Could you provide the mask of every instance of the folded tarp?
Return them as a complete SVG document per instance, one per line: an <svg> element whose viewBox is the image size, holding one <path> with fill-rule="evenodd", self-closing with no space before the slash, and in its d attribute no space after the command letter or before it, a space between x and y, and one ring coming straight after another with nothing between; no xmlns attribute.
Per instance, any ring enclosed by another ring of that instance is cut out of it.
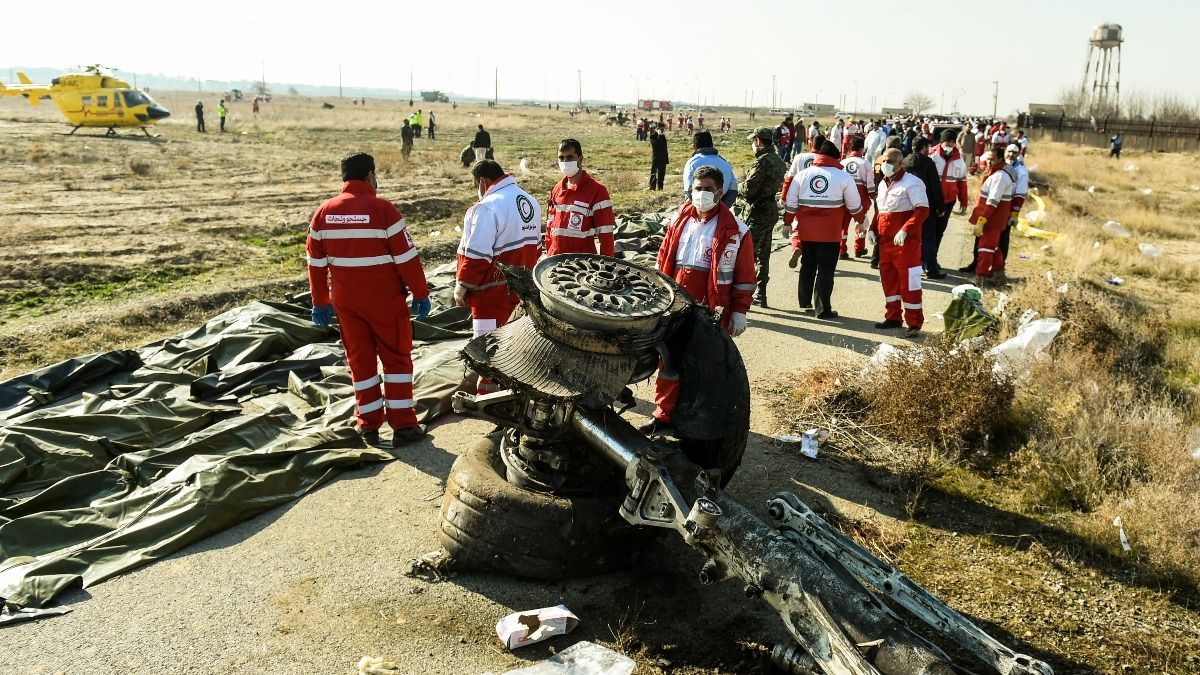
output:
<svg viewBox="0 0 1200 675"><path fill-rule="evenodd" d="M363 445L355 429L353 389L336 329L314 326L304 304L256 302L221 314L194 331L145 346L73 359L0 384L0 600L9 610L43 607L72 584L86 587L156 559L314 489L349 466L392 459L389 453ZM433 275L435 314L414 326L414 398L419 418L426 422L449 410L449 400L469 373L457 355L471 334L467 310L450 306L449 280L444 273ZM10 614L0 625L51 614Z"/></svg>

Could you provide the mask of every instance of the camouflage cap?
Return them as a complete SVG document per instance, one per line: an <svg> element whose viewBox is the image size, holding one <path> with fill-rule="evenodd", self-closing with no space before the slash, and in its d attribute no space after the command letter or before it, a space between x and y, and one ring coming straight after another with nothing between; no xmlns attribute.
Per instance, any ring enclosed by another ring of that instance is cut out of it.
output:
<svg viewBox="0 0 1200 675"><path fill-rule="evenodd" d="M773 129L766 127L758 127L754 132L747 136L747 140L752 140L757 138L770 145L773 141Z"/></svg>

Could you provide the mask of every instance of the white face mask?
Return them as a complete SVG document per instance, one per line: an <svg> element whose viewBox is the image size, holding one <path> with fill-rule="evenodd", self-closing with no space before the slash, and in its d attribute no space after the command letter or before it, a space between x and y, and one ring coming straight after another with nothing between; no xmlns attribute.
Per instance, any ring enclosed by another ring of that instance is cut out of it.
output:
<svg viewBox="0 0 1200 675"><path fill-rule="evenodd" d="M561 172L567 177L574 177L579 171L579 165L578 161L572 161L566 162L560 161L558 164Z"/></svg>
<svg viewBox="0 0 1200 675"><path fill-rule="evenodd" d="M889 162L885 162L880 165L882 175L883 174L886 177L890 177L894 175L896 170L895 165Z"/></svg>
<svg viewBox="0 0 1200 675"><path fill-rule="evenodd" d="M944 153L948 155L953 152L954 146L949 144L943 144L941 147Z"/></svg>
<svg viewBox="0 0 1200 675"><path fill-rule="evenodd" d="M693 189L691 193L691 202L699 212L703 213L711 210L717 203L716 197L714 193L703 190L697 190Z"/></svg>

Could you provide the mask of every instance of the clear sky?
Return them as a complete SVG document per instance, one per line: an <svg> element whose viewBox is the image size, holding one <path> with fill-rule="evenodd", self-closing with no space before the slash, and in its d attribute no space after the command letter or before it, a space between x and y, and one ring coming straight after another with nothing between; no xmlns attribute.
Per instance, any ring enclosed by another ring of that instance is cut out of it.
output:
<svg viewBox="0 0 1200 675"><path fill-rule="evenodd" d="M1200 22L1200 0L1056 0L1003 2L909 1L809 2L805 0L570 1L420 0L413 2L358 0L351 2L158 2L110 7L77 0L10 2L3 9L4 38L0 42L0 78L8 80L10 66L70 67L97 62L128 72L159 73L216 80L257 80L264 70L268 81L336 85L340 63L345 86L408 88L410 67L416 89L441 89L468 96L491 97L495 68L499 69L500 98L576 99L578 71L582 71L583 97L631 102L636 96L740 105L768 106L772 97L772 76L780 104L789 106L811 101L862 108L899 105L907 92L920 89L934 100L934 109L991 112L994 81L999 81L999 109L1002 114L1034 102L1054 102L1063 86L1080 86L1091 27L1107 20L1125 27L1121 91L1174 92L1193 102L1200 101L1200 86L1194 76L1200 61L1191 38Z"/></svg>

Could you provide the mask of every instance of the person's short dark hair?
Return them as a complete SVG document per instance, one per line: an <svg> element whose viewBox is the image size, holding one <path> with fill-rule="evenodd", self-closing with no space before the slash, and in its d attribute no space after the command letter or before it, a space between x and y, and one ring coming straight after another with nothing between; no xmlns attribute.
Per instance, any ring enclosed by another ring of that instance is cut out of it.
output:
<svg viewBox="0 0 1200 675"><path fill-rule="evenodd" d="M898 135L889 136L887 143L886 144L886 149L902 149L902 139Z"/></svg>
<svg viewBox="0 0 1200 675"><path fill-rule="evenodd" d="M825 135L819 134L813 138L812 143L812 147L818 149L825 143L827 139Z"/></svg>
<svg viewBox="0 0 1200 675"><path fill-rule="evenodd" d="M992 161L1005 162L1005 148L997 147L992 147L990 154Z"/></svg>
<svg viewBox="0 0 1200 675"><path fill-rule="evenodd" d="M912 147L914 152L926 152L929 144L927 139L923 136L917 136L912 142Z"/></svg>
<svg viewBox="0 0 1200 675"><path fill-rule="evenodd" d="M566 138L561 141L559 145L559 150L572 149L576 155L581 156L583 155L581 143L577 140L573 138Z"/></svg>
<svg viewBox="0 0 1200 675"><path fill-rule="evenodd" d="M484 128L482 124L479 124L478 127L478 128L481 132Z"/></svg>
<svg viewBox="0 0 1200 675"><path fill-rule="evenodd" d="M373 157L370 154L359 152L350 155L341 160L341 173L343 181L354 180L366 180L367 176L376 169Z"/></svg>
<svg viewBox="0 0 1200 675"><path fill-rule="evenodd" d="M693 134L693 146L698 149L703 148L714 148L711 133L707 131L698 131Z"/></svg>
<svg viewBox="0 0 1200 675"><path fill-rule="evenodd" d="M723 173L718 167L707 165L697 169L693 175L693 182L696 180L710 179L714 180L718 188L723 189L724 183L724 177Z"/></svg>
<svg viewBox="0 0 1200 675"><path fill-rule="evenodd" d="M840 159L840 153L837 147L831 141L826 141L821 144L818 150L818 153L824 156L830 157L834 159Z"/></svg>
<svg viewBox="0 0 1200 675"><path fill-rule="evenodd" d="M484 159L474 164L471 169L472 178L484 178L488 180L494 181L500 178L505 173L500 164L494 160Z"/></svg>
<svg viewBox="0 0 1200 675"><path fill-rule="evenodd" d="M409 121L407 118L402 121L402 125L405 126L409 126Z"/></svg>
<svg viewBox="0 0 1200 675"><path fill-rule="evenodd" d="M855 137L851 142L851 151L862 151L865 146L865 142L863 138Z"/></svg>

